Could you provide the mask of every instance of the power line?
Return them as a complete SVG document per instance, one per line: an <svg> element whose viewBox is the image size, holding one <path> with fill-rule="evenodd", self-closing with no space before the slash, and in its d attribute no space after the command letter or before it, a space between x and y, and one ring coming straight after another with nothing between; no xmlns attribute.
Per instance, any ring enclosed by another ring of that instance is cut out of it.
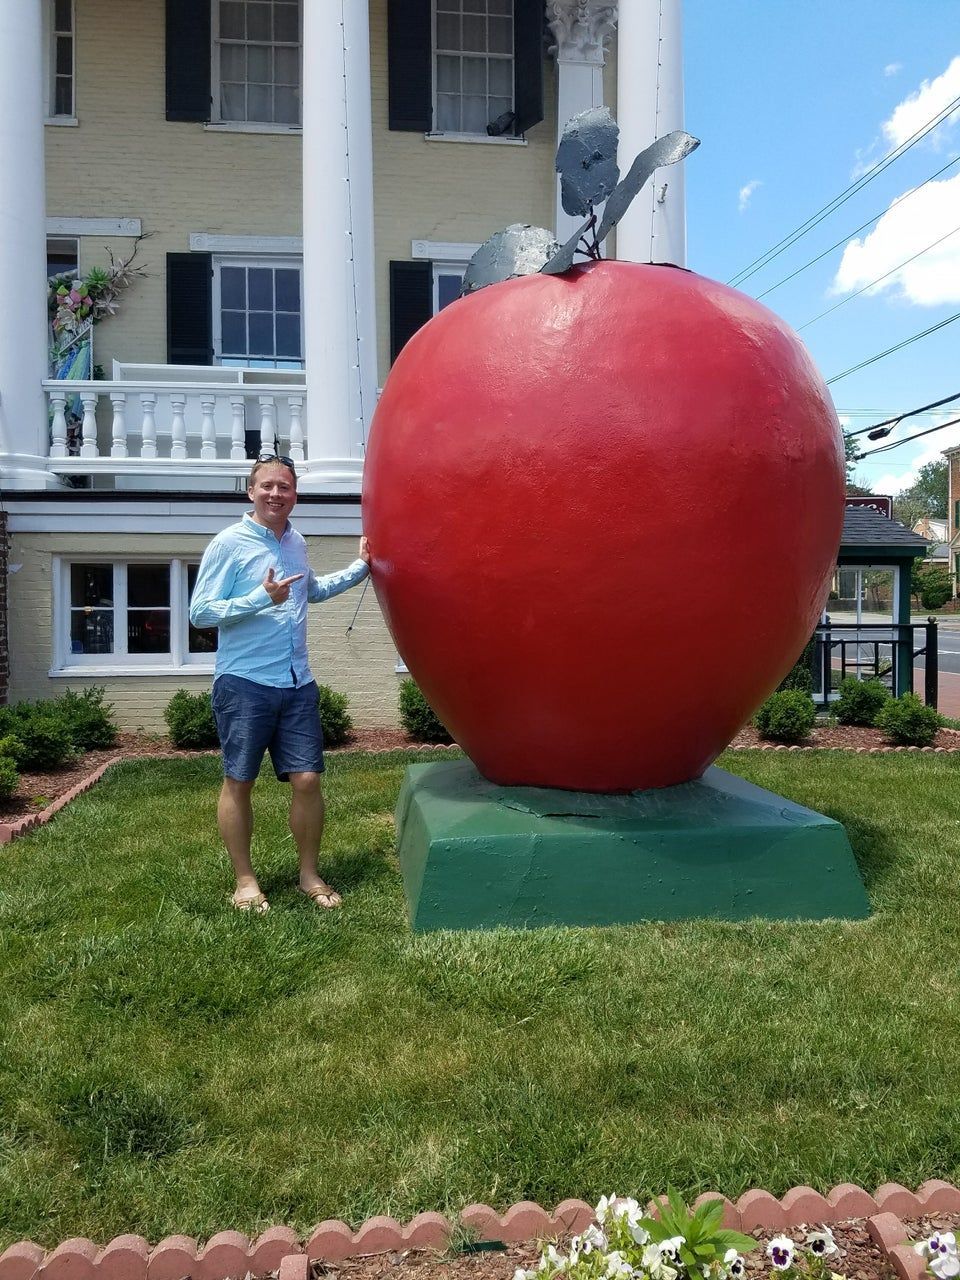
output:
<svg viewBox="0 0 960 1280"><path fill-rule="evenodd" d="M886 207L797 269L755 297L760 300L823 259L836 249L846 245L852 238L878 221L893 206L887 205ZM947 170L960 162L960 155L952 159L922 182L899 198L895 203L899 206Z"/></svg>
<svg viewBox="0 0 960 1280"><path fill-rule="evenodd" d="M799 326L796 331L799 332L838 309L897 272L942 243L960 230L960 224L949 232L893 268L826 310ZM758 297L766 296L762 294Z"/></svg>
<svg viewBox="0 0 960 1280"><path fill-rule="evenodd" d="M826 380L826 384L830 385L890 355L952 323L960 318L960 311L945 319L885 350Z"/></svg>
<svg viewBox="0 0 960 1280"><path fill-rule="evenodd" d="M833 212L909 150L914 145L951 115L960 103L960 94L934 117L907 139L896 147L845 189L793 231L759 257L735 274L727 283L736 287L760 270Z"/></svg>
<svg viewBox="0 0 960 1280"><path fill-rule="evenodd" d="M936 409L943 405L960 399L960 392L904 413L888 418L883 421L852 432L844 432L848 437L852 437L892 425L897 425L905 419Z"/></svg>
<svg viewBox="0 0 960 1280"><path fill-rule="evenodd" d="M922 437L956 424L960 422L960 416L941 424L897 441L892 442L858 455L856 462L879 453L895 449Z"/></svg>

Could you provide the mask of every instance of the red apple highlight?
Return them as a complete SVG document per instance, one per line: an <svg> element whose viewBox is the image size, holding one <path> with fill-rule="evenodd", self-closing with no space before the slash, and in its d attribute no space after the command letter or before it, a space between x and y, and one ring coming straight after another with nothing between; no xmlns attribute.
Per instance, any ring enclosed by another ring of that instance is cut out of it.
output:
<svg viewBox="0 0 960 1280"><path fill-rule="evenodd" d="M399 652L434 710L485 776L496 783L613 792L667 786L699 777L789 669L813 631L825 600L842 528L845 469L841 433L828 391L798 337L768 309L733 289L677 268L600 260L558 276L530 275L487 287L445 308L409 341L390 372L373 422L365 467L362 519L373 549L374 586Z"/></svg>

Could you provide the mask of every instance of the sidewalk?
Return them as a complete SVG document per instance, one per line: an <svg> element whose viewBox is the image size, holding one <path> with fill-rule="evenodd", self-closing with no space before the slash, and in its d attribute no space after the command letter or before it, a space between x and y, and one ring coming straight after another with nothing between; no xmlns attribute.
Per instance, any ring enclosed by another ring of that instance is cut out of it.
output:
<svg viewBox="0 0 960 1280"><path fill-rule="evenodd" d="M960 674L941 671L938 675L938 695L937 708L939 712L952 718L960 719ZM925 673L923 668L915 667L913 672L914 690L922 697L923 693Z"/></svg>

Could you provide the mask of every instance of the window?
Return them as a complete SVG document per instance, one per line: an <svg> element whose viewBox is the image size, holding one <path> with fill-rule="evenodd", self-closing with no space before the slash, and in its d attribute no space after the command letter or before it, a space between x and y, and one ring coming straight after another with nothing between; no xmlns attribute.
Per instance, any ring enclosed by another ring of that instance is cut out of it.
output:
<svg viewBox="0 0 960 1280"><path fill-rule="evenodd" d="M220 365L297 370L303 368L302 263L295 259L265 260L225 257L214 259L214 359Z"/></svg>
<svg viewBox="0 0 960 1280"><path fill-rule="evenodd" d="M471 134L501 134L514 129L514 41L513 0L436 0L434 11L434 129L439 132Z"/></svg>
<svg viewBox="0 0 960 1280"><path fill-rule="evenodd" d="M74 0L50 0L48 11L49 35L49 80L48 113L51 118L73 118L75 114L74 89L75 74L74 57Z"/></svg>
<svg viewBox="0 0 960 1280"><path fill-rule="evenodd" d="M443 308L459 298L465 269L465 264L441 263L433 262L433 314L437 314Z"/></svg>
<svg viewBox="0 0 960 1280"><path fill-rule="evenodd" d="M76 278L79 273L79 262L78 239L72 238L48 237L46 242L47 258L47 279L60 275L68 275L72 278Z"/></svg>
<svg viewBox="0 0 960 1280"><path fill-rule="evenodd" d="M96 560L54 562L58 581L57 668L96 667L109 669L155 667L168 669L195 664L209 667L217 645L217 629L196 629L188 622L189 599L195 585L199 564L180 560L166 561L131 560L114 562Z"/></svg>
<svg viewBox="0 0 960 1280"><path fill-rule="evenodd" d="M301 125L301 41L300 0L213 0L213 47L214 115L219 121L297 126Z"/></svg>

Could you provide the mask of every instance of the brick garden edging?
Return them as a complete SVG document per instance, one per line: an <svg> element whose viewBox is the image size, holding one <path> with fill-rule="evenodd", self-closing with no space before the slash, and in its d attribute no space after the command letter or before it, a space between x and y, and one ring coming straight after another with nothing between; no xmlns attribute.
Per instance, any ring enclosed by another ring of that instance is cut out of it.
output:
<svg viewBox="0 0 960 1280"><path fill-rule="evenodd" d="M114 765L122 761L125 757L117 756L105 762L45 808L38 812L9 823L0 822L0 845L7 843L26 832L47 822L73 799L90 788Z"/></svg>
<svg viewBox="0 0 960 1280"><path fill-rule="evenodd" d="M279 1273L279 1280L308 1280L311 1261L335 1262L360 1255L411 1250L445 1250L456 1225L438 1213L425 1212L403 1225L384 1215L368 1219L355 1234L342 1220L323 1221L303 1243L291 1228L273 1226L253 1240L234 1230L219 1232L202 1246L187 1236L169 1236L153 1247L137 1235L119 1235L102 1249L86 1238L68 1239L49 1252L29 1240L16 1243L0 1254L0 1280L239 1280ZM926 1262L909 1246L903 1221L938 1212L960 1213L960 1189L940 1180L930 1180L913 1193L896 1183L884 1184L872 1195L855 1184L839 1184L824 1196L809 1187L795 1187L779 1199L758 1188L745 1193L734 1203L713 1193L703 1193L695 1203L720 1198L725 1204L724 1225L737 1230L790 1230L805 1226L866 1218L868 1232L887 1259L898 1280L922 1280ZM501 1215L485 1204L471 1204L460 1213L457 1225L470 1230L479 1241L526 1242L579 1232L593 1220L593 1207L580 1199L562 1201L552 1213L533 1202L517 1202Z"/></svg>

